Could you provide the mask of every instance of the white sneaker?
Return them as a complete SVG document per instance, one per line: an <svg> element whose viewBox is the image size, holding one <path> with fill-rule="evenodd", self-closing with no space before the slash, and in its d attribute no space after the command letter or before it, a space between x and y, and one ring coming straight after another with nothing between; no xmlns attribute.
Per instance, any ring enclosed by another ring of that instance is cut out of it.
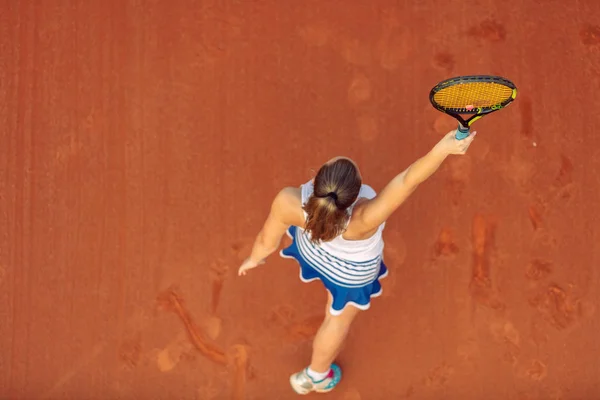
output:
<svg viewBox="0 0 600 400"><path fill-rule="evenodd" d="M342 375L340 367L333 363L327 376L323 379L319 381L314 381L307 373L308 368L307 368L290 376L290 383L293 389L299 394L304 395L314 391L318 393L325 393L334 389L336 385L340 382Z"/></svg>

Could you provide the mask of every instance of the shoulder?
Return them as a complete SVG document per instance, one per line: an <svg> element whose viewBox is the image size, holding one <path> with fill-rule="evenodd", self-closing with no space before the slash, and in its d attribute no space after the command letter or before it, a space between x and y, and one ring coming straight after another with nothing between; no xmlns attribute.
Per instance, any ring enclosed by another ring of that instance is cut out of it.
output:
<svg viewBox="0 0 600 400"><path fill-rule="evenodd" d="M290 206L301 206L301 188L289 187L285 187L278 192L276 196L273 203L277 205L283 207Z"/></svg>
<svg viewBox="0 0 600 400"><path fill-rule="evenodd" d="M360 190L355 204L349 209L353 216L363 208L364 204L374 199L377 195L376 191L372 187L368 185L363 183Z"/></svg>
<svg viewBox="0 0 600 400"><path fill-rule="evenodd" d="M370 186L366 184L363 184L360 191L357 201L354 207L352 213L354 221L361 220L362 212L367 204L372 203L377 197L377 192Z"/></svg>
<svg viewBox="0 0 600 400"><path fill-rule="evenodd" d="M377 197L377 193L370 185L363 184L360 191L358 199L352 211L352 216L348 228L348 232L350 235L354 234L362 239L363 236L370 237L379 227L371 227L365 222L363 217L365 208L368 204L373 202Z"/></svg>
<svg viewBox="0 0 600 400"><path fill-rule="evenodd" d="M285 187L276 194L271 206L271 211L278 219L287 224L291 225L302 226L304 222L302 206L302 197L300 188L289 187Z"/></svg>

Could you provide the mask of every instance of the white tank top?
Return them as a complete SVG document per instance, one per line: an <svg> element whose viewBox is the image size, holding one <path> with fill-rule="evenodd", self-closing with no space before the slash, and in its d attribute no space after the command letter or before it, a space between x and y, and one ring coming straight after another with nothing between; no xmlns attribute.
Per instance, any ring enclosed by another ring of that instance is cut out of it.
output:
<svg viewBox="0 0 600 400"><path fill-rule="evenodd" d="M362 262L374 259L383 255L384 244L382 233L385 226L385 222L379 226L377 230L371 237L361 240L346 240L340 235L329 241L320 243L319 247L330 254L341 259L353 262ZM315 189L314 188L312 180L301 186L301 201L304 206ZM361 187L357 200L361 198L371 199L376 197L376 192L369 186L364 183ZM350 217L356 201L348 210ZM304 212L305 220L308 214Z"/></svg>

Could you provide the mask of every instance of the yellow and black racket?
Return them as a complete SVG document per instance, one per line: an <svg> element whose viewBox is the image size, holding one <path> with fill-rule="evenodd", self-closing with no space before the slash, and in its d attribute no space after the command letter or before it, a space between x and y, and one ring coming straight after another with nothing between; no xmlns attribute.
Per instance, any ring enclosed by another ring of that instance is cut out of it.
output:
<svg viewBox="0 0 600 400"><path fill-rule="evenodd" d="M471 125L480 118L507 106L516 98L517 88L512 82L502 77L485 75L477 75L473 76L462 76L448 79L436 85L430 92L430 101L436 109L457 119L459 123L456 138L462 140L468 136ZM473 115L465 120L460 114Z"/></svg>

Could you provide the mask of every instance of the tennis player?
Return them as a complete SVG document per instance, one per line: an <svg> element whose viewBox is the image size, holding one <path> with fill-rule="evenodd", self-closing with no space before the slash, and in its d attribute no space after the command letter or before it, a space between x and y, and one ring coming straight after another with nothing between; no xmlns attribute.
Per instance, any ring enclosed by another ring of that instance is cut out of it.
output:
<svg viewBox="0 0 600 400"><path fill-rule="evenodd" d="M290 377L291 386L299 394L307 394L311 392L329 392L339 383L342 375L340 367L334 362L340 351L352 323L359 312L370 308L370 298L381 295L382 289L379 280L389 273L383 261L384 244L382 234L386 221L413 192L438 169L448 156L465 154L474 139L476 132L461 140L455 139L456 129L445 135L430 151L392 179L379 194L364 182L358 167L350 158L334 157L321 166L314 179L298 187L287 187L281 190L273 200L269 214L255 241L250 255L239 268L239 275L244 275L250 270L264 263L266 258L278 249L283 236L286 232L292 239L292 244L280 252L281 257L296 259L300 267L300 279L304 282L319 280L327 290L328 296L325 317L314 339L310 365Z"/></svg>

